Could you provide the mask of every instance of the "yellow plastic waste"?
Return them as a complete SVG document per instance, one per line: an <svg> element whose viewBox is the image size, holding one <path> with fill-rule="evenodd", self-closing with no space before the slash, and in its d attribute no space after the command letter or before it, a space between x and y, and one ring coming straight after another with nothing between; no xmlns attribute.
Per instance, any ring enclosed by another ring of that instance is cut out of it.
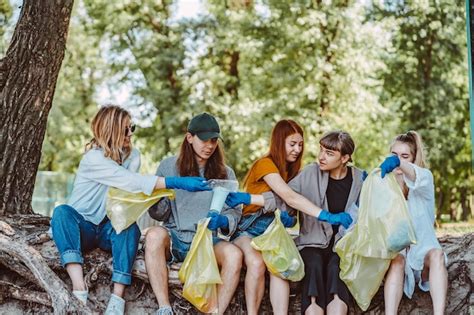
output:
<svg viewBox="0 0 474 315"><path fill-rule="evenodd" d="M212 232L207 227L210 219L208 218L199 221L196 233L194 237L189 251L178 273L179 280L183 283L183 296L199 310L204 313L215 313L218 311L217 288L217 284L222 284L221 279L214 252L212 238Z"/></svg>
<svg viewBox="0 0 474 315"><path fill-rule="evenodd" d="M374 169L366 179L361 192L358 220L353 229L346 233L336 245L335 249L340 257L340 277L346 284L361 309L365 311L369 306L372 298L377 292L390 265L391 260L397 255L399 251L416 242L415 233L408 210L407 204L400 187L394 175L390 173L382 180L379 169Z"/></svg>
<svg viewBox="0 0 474 315"><path fill-rule="evenodd" d="M140 216L150 207L164 197L174 198L174 191L167 189L158 189L153 191L152 195L148 196L143 193L131 193L116 188L110 187L108 193L108 197L106 203L106 207L107 215L110 220L112 225L117 233L118 233L127 228L132 224L137 221Z"/></svg>
<svg viewBox="0 0 474 315"><path fill-rule="evenodd" d="M280 217L280 210L275 210L275 218L263 234L252 239L251 246L256 250L261 251L263 259L269 271L273 274L283 279L294 281L300 281L304 276L304 264L299 252L292 238L288 233L282 223Z"/></svg>

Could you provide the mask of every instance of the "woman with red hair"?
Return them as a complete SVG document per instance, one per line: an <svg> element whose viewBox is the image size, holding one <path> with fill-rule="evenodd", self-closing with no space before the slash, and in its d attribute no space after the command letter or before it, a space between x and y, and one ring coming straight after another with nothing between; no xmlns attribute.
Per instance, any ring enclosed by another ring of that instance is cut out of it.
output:
<svg viewBox="0 0 474 315"><path fill-rule="evenodd" d="M274 218L274 212L280 202L279 198L292 208L303 211L309 215L334 224L348 226L351 222L350 216L346 213L333 214L323 210L289 187L287 183L297 175L301 168L301 161L304 149L304 131L294 120L281 120L273 127L269 152L254 163L245 178L244 183L245 192L230 193L226 201L229 206L234 207L239 204L244 204L243 215L237 231L234 235L234 243L244 252L244 260L247 270L245 281L245 295L248 314L257 314L264 292L265 277L266 267L260 252L251 247L252 238L263 234ZM270 273L270 298L274 314L287 314L289 301L289 282ZM281 222L287 227L295 226L296 218L289 215L287 211L281 211Z"/></svg>

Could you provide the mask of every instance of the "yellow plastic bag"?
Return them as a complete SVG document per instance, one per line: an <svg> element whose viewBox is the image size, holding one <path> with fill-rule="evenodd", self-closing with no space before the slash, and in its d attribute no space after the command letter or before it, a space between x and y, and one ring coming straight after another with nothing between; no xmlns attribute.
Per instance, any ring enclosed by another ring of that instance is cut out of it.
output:
<svg viewBox="0 0 474 315"><path fill-rule="evenodd" d="M365 311L369 306L372 298L377 292L390 265L391 260L404 248L416 242L416 237L408 210L407 204L400 187L393 174L389 174L382 180L379 169L374 169L366 179L361 192L358 220L353 229L349 231L336 245L335 249L340 257L340 277L346 284L361 309Z"/></svg>
<svg viewBox="0 0 474 315"><path fill-rule="evenodd" d="M214 252L212 238L212 232L207 227L210 219L208 218L199 221L196 233L194 237L189 251L178 273L179 280L183 283L183 296L200 311L206 313L214 313L218 311L217 289L217 285L222 283Z"/></svg>
<svg viewBox="0 0 474 315"><path fill-rule="evenodd" d="M110 187L108 193L108 197L106 203L106 207L107 215L110 220L112 225L117 233L118 233L127 228L132 224L137 221L140 216L150 207L164 197L174 198L174 191L166 189L158 189L153 191L152 195L148 196L143 193L131 193L116 188Z"/></svg>
<svg viewBox="0 0 474 315"><path fill-rule="evenodd" d="M294 281L300 281L304 276L304 264L299 252L292 238L288 233L282 223L280 217L280 210L275 210L275 218L263 234L252 239L251 246L256 250L261 251L263 259L269 271L273 274L283 279Z"/></svg>

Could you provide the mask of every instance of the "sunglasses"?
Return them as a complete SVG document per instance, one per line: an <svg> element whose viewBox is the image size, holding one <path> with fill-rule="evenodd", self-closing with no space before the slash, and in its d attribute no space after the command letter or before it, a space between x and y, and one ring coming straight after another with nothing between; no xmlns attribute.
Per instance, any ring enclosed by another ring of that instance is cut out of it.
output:
<svg viewBox="0 0 474 315"><path fill-rule="evenodd" d="M125 129L125 133L126 137L129 133L132 133L133 134L136 128L136 126L137 125L133 124L130 126L126 126Z"/></svg>

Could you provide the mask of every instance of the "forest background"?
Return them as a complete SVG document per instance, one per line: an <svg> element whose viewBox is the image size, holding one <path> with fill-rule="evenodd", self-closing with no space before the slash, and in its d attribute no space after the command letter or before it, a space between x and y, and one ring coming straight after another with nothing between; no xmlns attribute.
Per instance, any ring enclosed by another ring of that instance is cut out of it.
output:
<svg viewBox="0 0 474 315"><path fill-rule="evenodd" d="M134 136L134 144L142 153L142 173L154 173L161 158L177 153L189 120L193 115L206 111L216 116L221 124L227 161L241 180L253 161L266 152L272 126L280 119L290 117L305 128L305 164L314 161L318 153L318 140L327 130L342 129L351 133L357 145L354 161L357 166L369 170L378 165L388 153L389 142L394 135L411 129L419 131L425 140L430 166L435 178L438 219L472 221L474 179L472 172L469 108L466 18L464 2L443 0L392 1L346 0L283 1L279 0L226 0L132 1L76 0L72 14L65 57L59 76L42 151L40 170L74 174L91 135L90 120L101 104L114 103L128 107L138 128ZM0 55L4 55L17 20L21 1L0 0Z"/></svg>

